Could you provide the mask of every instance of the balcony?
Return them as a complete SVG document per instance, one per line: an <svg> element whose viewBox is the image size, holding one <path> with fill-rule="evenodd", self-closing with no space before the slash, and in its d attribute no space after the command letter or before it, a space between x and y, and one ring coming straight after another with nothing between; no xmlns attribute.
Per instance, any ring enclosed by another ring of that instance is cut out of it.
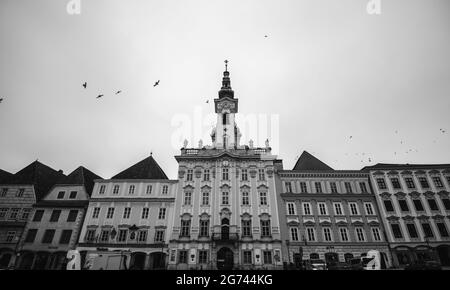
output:
<svg viewBox="0 0 450 290"><path fill-rule="evenodd" d="M212 236L212 240L218 242L236 242L239 238L238 234L236 233L214 233Z"/></svg>

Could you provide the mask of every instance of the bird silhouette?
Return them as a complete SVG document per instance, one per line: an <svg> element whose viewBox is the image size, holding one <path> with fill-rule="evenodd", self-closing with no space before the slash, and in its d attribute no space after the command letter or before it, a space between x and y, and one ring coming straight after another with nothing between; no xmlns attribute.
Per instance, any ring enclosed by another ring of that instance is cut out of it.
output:
<svg viewBox="0 0 450 290"><path fill-rule="evenodd" d="M209 100L207 100L206 103L209 103Z"/></svg>
<svg viewBox="0 0 450 290"><path fill-rule="evenodd" d="M0 102L1 104L4 99L2 98L0 98Z"/></svg>
<svg viewBox="0 0 450 290"><path fill-rule="evenodd" d="M103 94L99 95L98 94L97 98L100 98L104 96Z"/></svg>
<svg viewBox="0 0 450 290"><path fill-rule="evenodd" d="M116 94L122 93L121 92L121 90L120 90L115 93Z"/></svg>
<svg viewBox="0 0 450 290"><path fill-rule="evenodd" d="M87 84L87 82L86 82L82 85L86 90Z"/></svg>
<svg viewBox="0 0 450 290"><path fill-rule="evenodd" d="M352 139L353 136L350 136L349 139Z"/></svg>
<svg viewBox="0 0 450 290"><path fill-rule="evenodd" d="M155 81L154 87L157 87L155 86L159 85L160 80L159 79L156 83Z"/></svg>
<svg viewBox="0 0 450 290"><path fill-rule="evenodd" d="M266 35L263 37L267 38L269 36Z"/></svg>

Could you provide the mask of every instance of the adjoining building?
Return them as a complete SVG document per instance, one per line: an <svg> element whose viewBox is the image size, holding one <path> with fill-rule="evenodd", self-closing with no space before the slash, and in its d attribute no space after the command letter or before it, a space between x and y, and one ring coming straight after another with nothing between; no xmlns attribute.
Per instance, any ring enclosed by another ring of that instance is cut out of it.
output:
<svg viewBox="0 0 450 290"><path fill-rule="evenodd" d="M164 172L151 155L136 164L107 180L96 180L90 200L85 220L81 232L77 249L81 253L83 269L162 269L166 268L168 241L172 227L175 195L178 180L169 180Z"/></svg>
<svg viewBox="0 0 450 290"><path fill-rule="evenodd" d="M449 233L450 223L449 219L450 209L450 201L449 197L450 187L450 164L378 164L364 168L369 174L385 226L388 240L392 249L395 266L403 267L410 263L421 260L437 260L444 266L450 266L450 238Z"/></svg>
<svg viewBox="0 0 450 290"><path fill-rule="evenodd" d="M304 150L292 170L280 170L276 173L281 228L282 232L284 261L299 268L303 260L321 259L328 263L336 261L347 262L351 259L362 257L370 250L378 250L390 264L390 256L388 244L384 237L384 229L374 195L369 184L368 173L356 170L335 170Z"/></svg>
<svg viewBox="0 0 450 290"><path fill-rule="evenodd" d="M85 213L94 184L94 180L102 178L85 168L80 166L67 176L60 179L43 198L34 205L27 224L18 247L20 252L20 257L17 263L17 269L50 270L59 270L66 269L67 259L67 251L75 249L78 241L79 233L85 217Z"/></svg>
<svg viewBox="0 0 450 290"><path fill-rule="evenodd" d="M35 161L13 175L7 174L3 174L3 179L0 183L0 268L15 267L17 258L20 258L18 246L28 219L29 219L33 204L40 200L57 181L65 175L61 172L57 171L37 161Z"/></svg>
<svg viewBox="0 0 450 290"><path fill-rule="evenodd" d="M281 240L275 189L275 167L281 163L272 154L267 140L265 148L256 148L251 141L248 146L240 144L241 134L235 121L235 115L238 111L238 103L230 84L229 72L225 69L219 97L214 100L217 123L211 134L213 144L204 146L201 139L198 146L188 147L186 140L179 156L174 156L179 164L179 183L175 206L173 233L170 240L169 269L271 269L282 268L281 251Z"/></svg>

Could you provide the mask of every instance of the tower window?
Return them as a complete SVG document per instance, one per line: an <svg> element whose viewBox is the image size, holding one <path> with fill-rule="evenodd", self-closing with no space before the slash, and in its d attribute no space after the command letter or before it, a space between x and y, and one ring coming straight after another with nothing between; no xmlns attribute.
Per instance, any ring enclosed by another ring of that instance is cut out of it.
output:
<svg viewBox="0 0 450 290"><path fill-rule="evenodd" d="M225 114L222 115L222 121L223 125L228 125L229 123L229 115L225 113Z"/></svg>

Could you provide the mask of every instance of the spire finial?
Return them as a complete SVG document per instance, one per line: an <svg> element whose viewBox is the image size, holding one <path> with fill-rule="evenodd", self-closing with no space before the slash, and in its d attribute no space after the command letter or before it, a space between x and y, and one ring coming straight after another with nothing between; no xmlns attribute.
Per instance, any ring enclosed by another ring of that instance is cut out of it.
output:
<svg viewBox="0 0 450 290"><path fill-rule="evenodd" d="M225 71L227 71L227 68L228 60L223 61L225 62Z"/></svg>

